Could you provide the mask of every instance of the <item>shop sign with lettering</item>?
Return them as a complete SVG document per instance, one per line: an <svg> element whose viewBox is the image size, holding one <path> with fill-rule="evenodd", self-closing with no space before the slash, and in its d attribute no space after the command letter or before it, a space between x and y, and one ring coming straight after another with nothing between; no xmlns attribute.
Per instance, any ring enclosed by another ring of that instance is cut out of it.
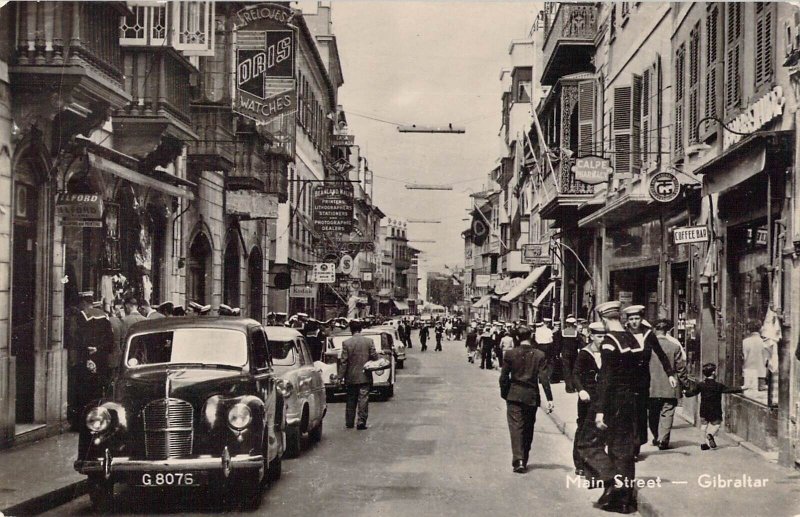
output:
<svg viewBox="0 0 800 517"><path fill-rule="evenodd" d="M336 232L350 234L353 230L353 216L354 212L353 187L349 182L329 182L322 185L317 185L314 189L313 199L314 203L313 216L315 231L322 233Z"/></svg>
<svg viewBox="0 0 800 517"><path fill-rule="evenodd" d="M480 288L484 288L489 286L491 278L490 275L484 274L480 274L475 276L475 287Z"/></svg>
<svg viewBox="0 0 800 517"><path fill-rule="evenodd" d="M245 220L266 219L278 219L278 200L277 195L241 190L231 190L227 192L226 201L226 210L228 214L236 215Z"/></svg>
<svg viewBox="0 0 800 517"><path fill-rule="evenodd" d="M348 147L354 145L354 141L355 135L347 134L339 134L333 133L331 141L331 145L337 147Z"/></svg>
<svg viewBox="0 0 800 517"><path fill-rule="evenodd" d="M104 207L102 197L98 194L61 193L57 195L55 211L55 215L68 219L102 219Z"/></svg>
<svg viewBox="0 0 800 517"><path fill-rule="evenodd" d="M234 104L234 111L259 123L266 123L280 116L292 113L297 110L297 94L294 76L297 41L297 28L290 23L295 13L293 9L279 5L266 3L248 7L237 12L236 87L236 98Z"/></svg>
<svg viewBox="0 0 800 517"><path fill-rule="evenodd" d="M316 286L298 285L290 285L289 296L292 298L316 298Z"/></svg>
<svg viewBox="0 0 800 517"><path fill-rule="evenodd" d="M674 174L667 172L659 172L651 178L649 186L649 195L656 201L664 203L668 203L674 200L679 196L681 188L680 182Z"/></svg>
<svg viewBox="0 0 800 517"><path fill-rule="evenodd" d="M674 245L684 244L702 242L706 242L708 239L708 228L705 226L695 226L691 227L679 227L674 229L673 231Z"/></svg>
<svg viewBox="0 0 800 517"><path fill-rule="evenodd" d="M592 185L607 182L613 170L608 159L596 156L588 156L576 159L575 163L571 168L576 180Z"/></svg>
<svg viewBox="0 0 800 517"><path fill-rule="evenodd" d="M785 102L781 86L775 86L772 90L750 106L726 125L731 130L740 133L752 133L760 129L776 118L782 115L783 109ZM723 149L727 149L742 139L744 135L734 133L730 131L723 131Z"/></svg>
<svg viewBox="0 0 800 517"><path fill-rule="evenodd" d="M546 265L550 264L550 258L547 244L524 244L522 248L521 260L522 264L533 265Z"/></svg>
<svg viewBox="0 0 800 517"><path fill-rule="evenodd" d="M310 282L315 283L323 283L332 284L336 282L336 264L332 263L315 263L312 270Z"/></svg>

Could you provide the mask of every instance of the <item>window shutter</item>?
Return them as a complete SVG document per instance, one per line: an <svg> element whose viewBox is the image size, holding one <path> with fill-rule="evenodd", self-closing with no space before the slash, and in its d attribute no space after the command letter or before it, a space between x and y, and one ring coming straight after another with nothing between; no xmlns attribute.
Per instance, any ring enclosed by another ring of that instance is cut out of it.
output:
<svg viewBox="0 0 800 517"><path fill-rule="evenodd" d="M727 17L726 22L726 44L725 99L725 105L726 111L735 111L741 104L741 76L742 44L742 11L744 3L727 3L726 6Z"/></svg>
<svg viewBox="0 0 800 517"><path fill-rule="evenodd" d="M675 103L674 110L675 114L674 118L673 147L674 157L676 160L683 157L684 145L684 111L685 107L684 98L684 91L685 83L684 79L685 67L685 44L681 44L676 52L675 61L675 70L674 74L675 78Z"/></svg>
<svg viewBox="0 0 800 517"><path fill-rule="evenodd" d="M215 12L214 2L210 0L183 0L172 2L172 47L188 56L214 56Z"/></svg>
<svg viewBox="0 0 800 517"><path fill-rule="evenodd" d="M698 131L697 124L699 120L699 99L700 43L700 26L699 21L692 30L690 34L689 49L689 66L688 121L688 141L689 145L694 144L698 142Z"/></svg>
<svg viewBox="0 0 800 517"><path fill-rule="evenodd" d="M766 2L759 2L755 3L756 21L755 44L755 75L754 79L756 88L764 84L771 83L773 76L773 9L773 5Z"/></svg>
<svg viewBox="0 0 800 517"><path fill-rule="evenodd" d="M704 103L703 117L721 117L721 99L723 75L723 69L720 51L721 47L719 19L720 9L719 4L712 4L708 10L706 20L706 36L707 40ZM718 132L718 124L712 120L707 120L703 125L698 136L700 140L705 141Z"/></svg>
<svg viewBox="0 0 800 517"><path fill-rule="evenodd" d="M578 130L579 148L579 156L585 156L593 154L595 146L593 142L594 136L594 128L595 90L596 86L594 80L579 82L578 89L578 120L579 126Z"/></svg>
<svg viewBox="0 0 800 517"><path fill-rule="evenodd" d="M633 94L631 86L624 86L620 87L615 87L613 95L614 102L613 111L613 118L615 173L628 173L632 172L631 147L632 114L631 105Z"/></svg>
<svg viewBox="0 0 800 517"><path fill-rule="evenodd" d="M169 25L171 21L170 16L170 11L165 4L160 4L150 1L127 2L132 13L120 18L119 33L120 45L149 46L161 46L165 44Z"/></svg>
<svg viewBox="0 0 800 517"><path fill-rule="evenodd" d="M632 159L631 168L632 172L639 173L642 165L640 140L641 136L642 102L643 77L634 73L632 83L631 116L631 161Z"/></svg>
<svg viewBox="0 0 800 517"><path fill-rule="evenodd" d="M649 101L650 107L650 132L648 137L649 143L649 158L651 167L657 167L661 162L661 156L662 144L661 140L662 128L662 73L660 55L657 53L650 76L651 81Z"/></svg>

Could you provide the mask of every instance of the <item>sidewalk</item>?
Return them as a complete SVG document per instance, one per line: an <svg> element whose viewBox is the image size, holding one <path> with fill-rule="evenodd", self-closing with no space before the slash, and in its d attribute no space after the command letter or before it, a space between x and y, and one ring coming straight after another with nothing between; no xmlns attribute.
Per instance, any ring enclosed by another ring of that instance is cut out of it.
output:
<svg viewBox="0 0 800 517"><path fill-rule="evenodd" d="M717 450L701 451L699 446L703 441L701 431L677 416L671 436L671 448L662 452L649 444L642 447L641 460L636 464L637 478L641 480L652 480L655 484L660 478L660 485L639 489L639 512L645 516L681 516L702 514L706 517L724 517L766 515L776 517L800 515L800 472L782 467L767 461L760 455L739 444L723 432L717 434ZM566 437L574 440L577 414L577 394L567 394L563 383L553 385L555 410L549 416ZM763 487L747 487L747 483L755 486L759 480L766 480Z"/></svg>
<svg viewBox="0 0 800 517"><path fill-rule="evenodd" d="M11 515L27 515L36 514L59 505L83 494L85 487L85 477L74 471L73 465L77 452L78 433L66 433L28 444L22 445L0 452L0 514Z"/></svg>

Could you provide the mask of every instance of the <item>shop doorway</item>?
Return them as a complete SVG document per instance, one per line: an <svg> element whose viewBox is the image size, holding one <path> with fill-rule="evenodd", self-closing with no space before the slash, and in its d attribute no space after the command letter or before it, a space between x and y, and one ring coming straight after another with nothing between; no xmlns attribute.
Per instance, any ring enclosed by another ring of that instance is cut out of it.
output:
<svg viewBox="0 0 800 517"><path fill-rule="evenodd" d="M634 305L643 305L645 309L645 319L651 322L657 321L658 315L658 288L659 270L658 266L651 266L622 270L612 271L610 276L612 289L611 299L622 301L623 306Z"/></svg>
<svg viewBox="0 0 800 517"><path fill-rule="evenodd" d="M189 258L187 266L187 293L188 301L195 301L201 304L206 304L209 297L208 290L210 286L211 272L211 256L212 250L211 245L207 237L202 232L193 239L189 252Z"/></svg>
<svg viewBox="0 0 800 517"><path fill-rule="evenodd" d="M241 304L240 291L240 271L241 265L239 249L239 244L235 235L231 235L226 247L224 257L224 274L223 303L233 307L239 307Z"/></svg>
<svg viewBox="0 0 800 517"><path fill-rule="evenodd" d="M18 174L14 187L15 191L13 229L13 273L12 277L13 293L11 332L11 352L16 360L16 423L21 424L34 423L35 371L36 356L35 349L35 316L37 292L36 286L37 240L38 218L37 190L29 175Z"/></svg>
<svg viewBox="0 0 800 517"><path fill-rule="evenodd" d="M263 316L263 255L258 247L254 247L250 253L248 260L248 276L250 284L249 289L249 299L250 317L261 323Z"/></svg>

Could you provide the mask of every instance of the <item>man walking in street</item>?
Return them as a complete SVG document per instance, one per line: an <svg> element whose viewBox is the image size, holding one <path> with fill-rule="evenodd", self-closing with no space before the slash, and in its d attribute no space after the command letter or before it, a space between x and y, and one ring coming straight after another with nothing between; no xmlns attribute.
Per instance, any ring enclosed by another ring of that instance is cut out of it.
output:
<svg viewBox="0 0 800 517"><path fill-rule="evenodd" d="M511 442L513 472L522 473L526 471L534 433L534 428L537 410L541 403L539 385L541 381L547 400L547 413L553 410L553 399L549 381L541 376L545 370L545 358L543 353L532 346L530 340L530 330L524 327L520 330L521 338L521 346L510 351L506 355L499 379L502 398L506 400L507 408L507 418Z"/></svg>
<svg viewBox="0 0 800 517"><path fill-rule="evenodd" d="M442 340L444 331L443 327L441 323L437 323L434 332L435 332L436 346L434 351L442 351Z"/></svg>
<svg viewBox="0 0 800 517"><path fill-rule="evenodd" d="M651 355L650 362L650 383L648 415L649 419L649 427L653 437L652 444L658 446L661 451L668 448L675 410L681 394L680 384L673 387L656 356ZM686 384L688 377L685 364L683 360L681 347L666 337L666 333L672 326L671 321L663 319L656 322L655 333L661 347L667 356L678 379Z"/></svg>
<svg viewBox="0 0 800 517"><path fill-rule="evenodd" d="M514 348L515 348L515 343L513 338L508 330L503 331L503 336L500 340L500 346L496 352L500 366L502 367L504 363L504 358L506 353Z"/></svg>
<svg viewBox="0 0 800 517"><path fill-rule="evenodd" d="M593 478L602 481L604 490L596 505L603 510L621 513L631 513L636 511L636 500L633 485L635 477L635 459L639 433L638 429L642 388L645 378L648 388L645 394L649 394L649 363L651 352L656 352L673 385L677 384L668 360L656 339L652 350L649 341L640 341L621 324L620 317L620 301L600 303L595 309L602 319L607 332L601 348L601 367L598 380L597 395L592 408L595 414L595 424L598 430L604 434L604 439L581 440L578 447L585 466L591 473Z"/></svg>
<svg viewBox="0 0 800 517"><path fill-rule="evenodd" d="M419 332L419 337L421 344L421 351L423 352L427 350L427 341L429 338L429 330L428 326L426 322L424 322L422 327Z"/></svg>
<svg viewBox="0 0 800 517"><path fill-rule="evenodd" d="M349 325L352 337L343 342L340 363L339 377L345 383L347 396L346 403L345 423L347 428L354 428L356 415L358 420L357 429L362 430L367 429L367 425L369 394L372 384L372 373L364 371L364 365L369 361L378 359L378 355L372 340L360 334L362 327L360 322L352 319Z"/></svg>
<svg viewBox="0 0 800 517"><path fill-rule="evenodd" d="M481 361L480 368L483 369L492 369L492 352L494 345L494 340L489 326L486 326L480 338Z"/></svg>
<svg viewBox="0 0 800 517"><path fill-rule="evenodd" d="M474 363L478 342L478 333L474 327L470 327L467 331L465 347L467 348L468 356L468 363Z"/></svg>
<svg viewBox="0 0 800 517"><path fill-rule="evenodd" d="M122 318L123 328L122 336L127 335L128 331L133 324L140 321L144 321L146 318L142 316L138 309L138 303L136 297L130 295L125 298L123 308L125 314Z"/></svg>
<svg viewBox="0 0 800 517"><path fill-rule="evenodd" d="M578 446L582 440L591 440L593 436L599 439L594 422L594 414L591 410L592 403L596 397L597 378L602 364L600 350L606 331L603 323L595 322L589 325L589 330L591 337L590 343L579 351L576 358L574 368L574 386L578 393L576 430L573 447L573 459L576 475L585 475L584 461Z"/></svg>

